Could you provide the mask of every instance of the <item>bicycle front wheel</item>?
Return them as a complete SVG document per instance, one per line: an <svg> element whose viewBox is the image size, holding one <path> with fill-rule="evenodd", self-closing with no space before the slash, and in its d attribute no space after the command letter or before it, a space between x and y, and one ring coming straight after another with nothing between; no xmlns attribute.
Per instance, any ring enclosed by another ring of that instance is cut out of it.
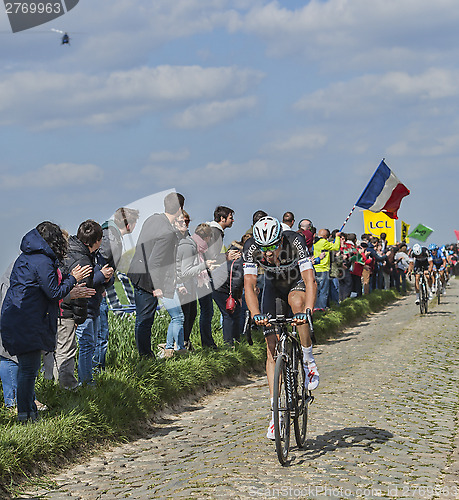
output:
<svg viewBox="0 0 459 500"><path fill-rule="evenodd" d="M283 358L280 354L276 361L274 378L273 401L274 426L276 450L279 461L282 465L286 464L289 451L290 437L290 414L287 389L288 379L287 366Z"/></svg>
<svg viewBox="0 0 459 500"><path fill-rule="evenodd" d="M308 405L306 401L307 397L307 390L305 387L305 373L302 359L297 357L296 363L297 375L297 382L296 386L297 402L296 414L294 420L294 427L295 437L298 448L303 448L306 440L306 435L308 415Z"/></svg>
<svg viewBox="0 0 459 500"><path fill-rule="evenodd" d="M420 301L420 308L421 314L426 313L427 315L428 305L428 301L427 288L425 282L421 282L420 287L421 298Z"/></svg>

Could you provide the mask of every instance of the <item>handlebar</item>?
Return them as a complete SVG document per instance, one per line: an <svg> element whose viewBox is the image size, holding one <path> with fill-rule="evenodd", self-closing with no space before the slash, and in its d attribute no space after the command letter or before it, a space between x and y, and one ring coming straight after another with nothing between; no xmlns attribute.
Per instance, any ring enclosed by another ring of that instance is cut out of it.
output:
<svg viewBox="0 0 459 500"><path fill-rule="evenodd" d="M295 320L294 316L293 318L287 318L283 315L276 315L275 319L274 317L269 319L270 324L290 324ZM312 332L313 330L313 325L312 314L310 309L306 309L306 318L310 328Z"/></svg>
<svg viewBox="0 0 459 500"><path fill-rule="evenodd" d="M251 312L247 311L244 325L243 334L246 335L248 341L251 346L253 343L251 336L251 327L256 325L255 321L250 320L250 313ZM276 315L276 317L269 317L269 325L283 325L292 324L295 318L288 318L283 315ZM314 333L312 314L311 310L307 308L306 313L306 317L310 332L310 337L312 342L316 344L316 339Z"/></svg>
<svg viewBox="0 0 459 500"><path fill-rule="evenodd" d="M291 324L293 320L293 318L287 318L283 315L278 315L274 318L275 317L270 317L269 320L269 324L271 325L275 324L279 325L286 324Z"/></svg>

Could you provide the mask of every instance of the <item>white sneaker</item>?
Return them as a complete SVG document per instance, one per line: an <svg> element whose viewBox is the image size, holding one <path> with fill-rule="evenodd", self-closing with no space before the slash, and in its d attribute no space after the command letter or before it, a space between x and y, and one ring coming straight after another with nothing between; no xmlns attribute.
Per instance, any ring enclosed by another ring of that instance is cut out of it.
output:
<svg viewBox="0 0 459 500"><path fill-rule="evenodd" d="M435 294L436 292L436 287L434 286L432 286L431 291L432 294Z"/></svg>
<svg viewBox="0 0 459 500"><path fill-rule="evenodd" d="M308 373L307 371L305 379L305 386L306 384L308 390L313 390L317 388L319 384L319 373L316 364L312 364L307 366Z"/></svg>
<svg viewBox="0 0 459 500"><path fill-rule="evenodd" d="M266 437L271 440L275 440L274 424L274 420L271 418Z"/></svg>
<svg viewBox="0 0 459 500"><path fill-rule="evenodd" d="M441 295L446 295L446 289L443 287L441 291Z"/></svg>
<svg viewBox="0 0 459 500"><path fill-rule="evenodd" d="M420 300L418 296L415 301L415 304L418 305L420 304Z"/></svg>

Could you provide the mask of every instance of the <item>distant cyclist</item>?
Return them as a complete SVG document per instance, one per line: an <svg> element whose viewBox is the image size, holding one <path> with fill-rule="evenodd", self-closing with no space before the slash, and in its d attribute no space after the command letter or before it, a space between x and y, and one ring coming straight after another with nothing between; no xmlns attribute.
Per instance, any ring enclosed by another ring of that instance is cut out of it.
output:
<svg viewBox="0 0 459 500"><path fill-rule="evenodd" d="M445 295L445 287L446 283L444 273L447 265L447 261L445 256L441 249L440 250L437 244L431 243L428 248L430 252L432 258L433 266L440 275L441 285L442 283L442 288L441 293ZM432 289L432 293L436 293L436 285L434 280Z"/></svg>
<svg viewBox="0 0 459 500"><path fill-rule="evenodd" d="M432 265L432 259L430 255L429 251L426 247L422 247L418 244L415 244L412 249L412 253L414 260L415 285L416 297L415 302L418 306L420 302L419 283L419 273L424 273L427 278L430 273ZM429 297L431 300L432 294L430 291Z"/></svg>
<svg viewBox="0 0 459 500"><path fill-rule="evenodd" d="M442 250L445 256L447 263L445 271L445 283L447 284L450 278L452 270L452 259L453 251L448 247L444 246L443 245Z"/></svg>
<svg viewBox="0 0 459 500"><path fill-rule="evenodd" d="M305 378L309 390L315 389L319 383L319 373L312 352L312 344L307 323L307 310L313 311L317 288L312 265L303 235L289 230L283 231L280 222L275 218L268 216L259 220L253 227L253 236L245 243L243 252L244 264L244 286L246 303L253 319L257 325L263 326L267 345L267 358L266 369L272 405L275 364L275 354L277 339L274 328L269 324L269 318L276 316L276 298L281 298L292 309L294 322L297 327L303 351ZM257 271L259 266L264 269L265 282L261 310L257 296ZM267 434L267 439L274 439L274 420L272 415Z"/></svg>

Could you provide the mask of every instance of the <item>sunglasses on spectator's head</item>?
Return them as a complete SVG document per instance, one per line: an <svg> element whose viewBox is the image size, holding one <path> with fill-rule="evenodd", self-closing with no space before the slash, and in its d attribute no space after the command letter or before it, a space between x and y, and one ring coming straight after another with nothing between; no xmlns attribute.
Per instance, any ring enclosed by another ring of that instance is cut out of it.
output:
<svg viewBox="0 0 459 500"><path fill-rule="evenodd" d="M266 252L271 251L275 251L280 246L280 242L277 243L269 246L264 246L260 247L261 251Z"/></svg>

